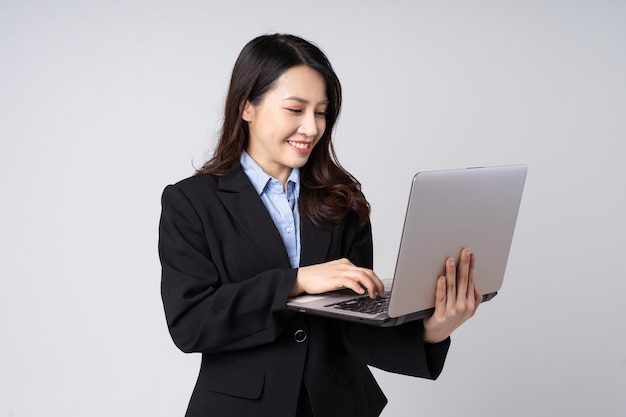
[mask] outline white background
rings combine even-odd
[[[336,143],[341,161],[360,181],[372,205],[376,269],[381,277],[392,273],[411,176],[418,170],[515,163],[527,163],[529,172],[504,285],[499,297],[481,307],[476,317],[455,334],[445,370],[436,383],[374,371],[391,402],[382,416],[626,416],[625,235],[624,139],[626,135],[626,1],[353,1],[323,0],[312,2],[250,1],[229,2],[136,0],[118,1],[0,1],[0,417],[53,416],[183,416],[201,358],[177,351],[167,333],[159,294],[160,270],[156,249],[162,187],[188,176],[205,160],[214,143],[230,71],[238,53],[248,40],[263,33],[291,32],[316,42],[328,55],[344,85],[345,107],[337,129]]]

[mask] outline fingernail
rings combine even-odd
[[[449,266],[454,266],[454,260],[453,258],[449,258],[448,262]]]

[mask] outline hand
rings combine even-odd
[[[382,282],[372,270],[355,266],[346,258],[315,265],[300,267],[298,270],[296,281],[290,293],[291,298],[304,292],[311,294],[318,294],[343,288],[348,288],[359,294],[363,294],[367,291],[370,298],[376,298],[377,295],[384,296],[384,286]]]
[[[424,341],[428,343],[437,343],[444,340],[463,323],[474,315],[482,299],[481,295],[475,287],[474,278],[475,255],[471,253],[469,249],[465,248],[461,251],[460,261],[457,269],[455,269],[454,258],[449,257],[446,261],[446,276],[440,276],[437,283],[434,315],[424,320]]]

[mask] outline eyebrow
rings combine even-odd
[[[292,96],[284,99],[281,101],[287,101],[291,100],[296,101],[304,105],[309,104],[309,101],[299,97]],[[316,104],[328,104],[329,102],[329,100],[327,99],[325,99],[323,100]]]

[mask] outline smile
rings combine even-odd
[[[312,144],[310,143],[300,142],[288,141],[289,144],[297,149],[302,150],[306,150],[310,149]]]

